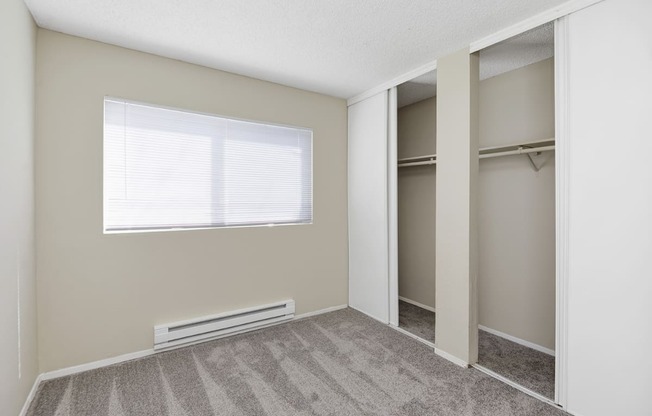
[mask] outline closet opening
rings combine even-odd
[[[554,21],[489,47],[480,51],[479,121],[478,234],[478,368],[509,383],[513,383],[550,402],[555,402],[556,269],[555,264],[555,138]]]
[[[435,337],[435,235],[436,155],[436,69],[399,85],[396,89],[397,102],[396,137],[396,159],[398,263],[398,328],[434,347]],[[397,301],[390,297],[390,302]]]

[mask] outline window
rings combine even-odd
[[[312,223],[312,133],[310,129],[265,124],[152,106],[118,99],[106,98],[104,104],[104,229],[106,233],[136,230],[160,230],[194,228]]]

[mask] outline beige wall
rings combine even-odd
[[[435,183],[435,165],[403,168],[398,170],[398,208],[399,296],[409,299],[434,308],[435,304]],[[401,158],[436,153],[436,98],[435,97],[398,109],[398,157]]]
[[[512,156],[481,160],[479,180],[479,274],[478,278],[479,324],[551,349],[555,343],[555,169],[553,156],[538,173],[533,170],[526,156]],[[554,61],[550,59],[480,82],[480,147],[549,139],[554,137]]]
[[[436,96],[404,107],[398,109],[398,150],[398,159],[403,158],[436,153]]]
[[[0,4],[0,116],[0,214],[0,415],[17,415],[21,409],[37,375],[36,298],[34,258],[34,191],[33,180],[34,104],[34,78],[36,29],[33,21],[22,0],[3,0]]]
[[[49,31],[38,29],[36,177],[40,368],[47,371],[153,347],[153,325],[288,298],[296,299],[298,314],[347,303],[346,101]],[[248,119],[310,127],[314,130],[314,225],[244,228],[106,235],[102,234],[102,135],[103,99],[105,95]]]
[[[477,314],[476,303],[477,253],[477,228],[476,217],[478,174],[478,100],[478,59],[467,48],[438,60],[437,76],[438,80],[437,111],[436,248],[436,305],[437,311],[436,334],[436,344],[439,349],[469,364],[473,364],[477,359]]]

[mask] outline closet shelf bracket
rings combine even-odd
[[[537,151],[538,152],[526,153],[533,168],[538,173],[545,163],[549,160],[553,153],[549,152]]]

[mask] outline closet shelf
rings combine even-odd
[[[479,159],[483,159],[497,157],[512,155],[517,155],[521,154],[528,155],[533,166],[536,171],[540,170],[541,164],[537,162],[536,157],[540,156],[542,152],[555,150],[555,141],[552,137],[551,139],[514,144],[481,148],[479,150]],[[398,168],[414,166],[433,165],[437,164],[437,154],[425,155],[398,159]]]

